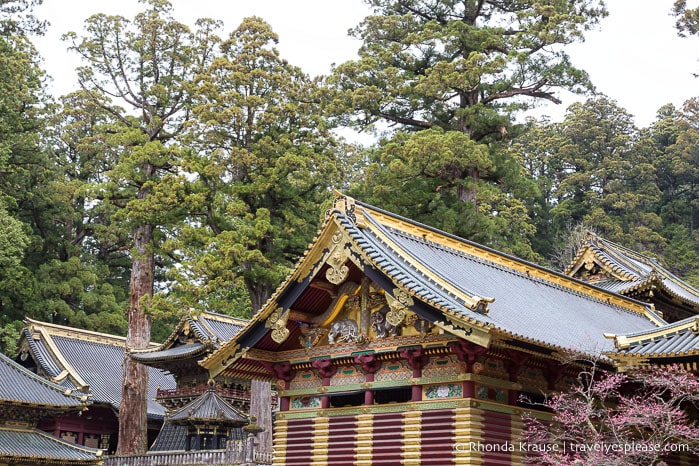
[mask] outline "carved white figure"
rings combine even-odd
[[[328,342],[331,344],[345,342],[356,341],[358,333],[358,327],[356,322],[351,319],[345,318],[332,322],[328,336]]]

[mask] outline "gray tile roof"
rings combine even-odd
[[[202,333],[206,333],[213,339],[215,339],[219,342],[225,342],[229,340],[240,331],[247,322],[239,319],[235,319],[225,315],[209,312],[204,312],[198,315],[198,319],[194,322],[194,326],[201,329]]]
[[[197,356],[204,356],[217,348],[237,334],[247,322],[238,318],[211,312],[202,312],[196,315],[189,314],[183,317],[165,342],[159,346],[130,352],[130,356],[135,360],[144,364],[156,366],[161,362],[180,359],[187,359]],[[196,341],[191,343],[192,333]],[[183,339],[190,342],[182,343]]]
[[[35,359],[38,363],[50,377],[57,377],[62,371],[53,359],[47,347],[39,341],[32,338],[27,328],[23,329],[23,335],[24,335],[32,353]]]
[[[0,427],[0,463],[10,459],[10,464],[16,464],[12,461],[21,460],[27,462],[32,460],[36,463],[21,463],[25,464],[39,464],[47,460],[54,461],[64,461],[69,465],[86,464],[98,464],[102,454],[101,450],[80,446],[57,438],[44,432],[34,429]]]
[[[604,337],[604,333],[634,332],[657,328],[656,324],[646,316],[566,286],[559,283],[582,283],[552,271],[546,272],[558,278],[558,283],[528,275],[517,270],[426,239],[406,231],[384,225],[371,215],[371,210],[379,210],[357,202],[365,221],[365,226],[360,229],[345,212],[335,211],[339,219],[350,235],[382,271],[401,284],[420,300],[442,307],[473,320],[527,340],[557,347],[602,352],[611,349],[613,343]],[[464,295],[494,298],[486,315],[471,310],[466,302],[459,298]],[[379,211],[400,220],[403,224],[412,224],[453,242],[466,244],[483,250],[487,248],[394,215]],[[535,269],[543,268],[491,250],[492,256]],[[444,283],[456,289],[458,294],[445,288]],[[657,322],[664,323],[659,317],[654,316]]]
[[[165,422],[152,446],[150,447],[149,452],[178,451],[184,451],[186,446],[187,428],[184,426],[173,424],[169,422]]]
[[[59,407],[73,407],[78,408],[85,405],[88,397],[83,393],[72,393],[61,386],[45,379],[24,368],[4,355],[0,354],[0,402],[6,402]]]
[[[235,354],[239,344],[252,348],[270,333],[262,323],[281,305],[291,307],[300,294],[299,288],[310,280],[307,273],[319,270],[317,261],[331,248],[330,238],[349,236],[351,243],[342,250],[351,254],[360,269],[380,280],[387,293],[395,295],[395,291],[387,287],[394,286],[414,299],[413,310],[419,311],[449,332],[453,330],[458,334],[462,331],[450,325],[450,320],[464,329],[463,335],[477,328],[475,338],[486,344],[483,334],[493,334],[519,345],[534,345],[552,350],[574,350],[599,355],[613,348],[613,344],[604,334],[647,331],[668,324],[647,304],[603,289],[557,272],[365,204],[337,193],[334,207],[327,212],[325,222],[313,243],[287,279],[241,332],[201,363],[207,369],[216,370],[221,363],[231,365],[242,357]]]
[[[199,343],[191,343],[169,348],[164,350],[156,351],[130,352],[131,359],[146,364],[152,363],[154,362],[185,357],[192,357],[205,354],[209,346]]]
[[[123,370],[122,366],[125,351],[123,339],[109,335],[100,335],[81,330],[33,321],[29,321],[34,329],[41,328],[42,332],[34,332],[38,337],[34,338],[29,330],[24,334],[29,342],[33,357],[48,373],[54,366],[73,374],[89,386],[93,402],[109,404],[117,411],[121,402]],[[148,415],[152,418],[164,418],[165,409],[154,400],[158,387],[166,389],[175,388],[175,382],[172,376],[154,368],[149,368]],[[71,386],[67,381],[62,381],[60,385]],[[96,334],[101,338],[90,338]]]
[[[90,386],[95,402],[103,402],[111,404],[116,410],[120,407],[122,390],[124,347],[89,341],[83,341],[72,338],[54,335],[53,340],[59,350],[69,363]],[[165,412],[163,407],[154,401],[158,387],[165,388],[175,388],[175,383],[172,377],[155,368],[149,368],[148,411],[149,415],[164,416]]]
[[[208,423],[222,425],[235,425],[240,426],[249,422],[248,417],[242,413],[232,405],[227,402],[217,394],[214,388],[211,387],[201,395],[189,403],[173,413],[168,418],[168,422],[179,424],[180,423]]]
[[[615,335],[616,355],[646,358],[671,357],[693,355],[699,354],[699,317],[694,316],[656,329],[620,335]]]

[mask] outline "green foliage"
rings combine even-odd
[[[545,100],[556,102],[558,89],[583,93],[593,88],[585,72],[573,67],[564,49],[607,14],[601,1],[486,2],[366,0],[374,11],[351,33],[363,41],[358,60],[340,64],[326,80],[314,80],[281,58],[275,47],[280,39],[262,18],[248,18],[223,41],[216,35],[221,23],[200,19],[192,29],[174,20],[170,2],[150,0],[134,19],[99,14],[87,19],[83,36],[71,32],[66,38],[85,61],[78,72],[81,89],[52,104],[43,93],[44,74],[27,34],[40,33],[43,25],[29,14],[38,1],[0,0],[0,271],[1,344],[7,349],[22,316],[112,333],[125,333],[132,267],[147,264],[146,298],[135,299],[154,320],[152,337],[162,341],[185,309],[208,310],[247,318],[265,302],[313,238],[331,187],[339,187],[361,200],[518,256],[563,267],[572,250],[571,231],[588,228],[611,240],[662,259],[670,270],[698,285],[699,104],[692,98],[680,109],[664,105],[650,128],[637,129],[630,114],[604,95],[571,106],[562,122],[534,121],[515,123],[515,113]],[[371,148],[347,145],[330,133],[337,124],[384,132],[382,140]],[[680,34],[696,35],[697,11],[678,0],[673,9]]]
[[[695,35],[699,34],[699,8],[687,8],[687,0],[675,0],[673,6],[672,13],[677,19],[675,25],[679,35],[683,37],[687,35]]]
[[[356,185],[353,195],[386,209],[453,233],[526,258],[535,258],[527,239],[534,234],[534,229],[527,221],[526,204],[521,200],[531,194],[530,188],[521,183],[518,164],[503,152],[490,153],[497,148],[476,142],[464,133],[434,128],[416,133],[398,133],[389,141],[385,141],[376,153],[376,161],[365,168],[365,184]],[[492,184],[493,179],[501,180],[500,184]]]
[[[44,33],[48,22],[37,19],[31,12],[33,8],[43,3],[43,0],[0,0],[0,35],[7,36],[11,36],[35,34],[40,35]]]
[[[98,154],[104,170],[87,179],[78,191],[85,199],[84,205],[95,209],[102,220],[99,241],[106,239],[122,250],[128,250],[130,262],[129,299],[125,320],[112,319],[107,325],[115,327],[127,323],[127,347],[146,348],[151,336],[151,303],[156,283],[156,270],[170,266],[169,259],[160,246],[170,233],[185,224],[197,196],[189,188],[189,175],[184,168],[184,158],[187,152],[179,143],[191,116],[195,82],[210,64],[218,38],[214,33],[219,23],[212,20],[198,20],[195,32],[172,18],[172,5],[165,0],[147,0],[145,11],[136,15],[132,21],[122,17],[96,14],[86,20],[84,37],[71,33],[64,36],[84,61],[77,74],[82,91],[72,99],[79,107],[71,107],[65,119],[76,131],[78,149]],[[145,411],[147,371],[128,360],[124,364],[123,403],[120,410],[119,454],[142,453],[146,447]],[[62,293],[71,296],[78,290],[63,283],[59,286]],[[86,275],[81,273],[71,277],[69,283],[83,283]],[[73,124],[81,119],[95,123],[87,127]],[[88,318],[79,312],[74,317],[78,320]],[[107,309],[116,303],[102,302]],[[94,314],[111,314],[108,309]]]
[[[0,328],[0,352],[10,357],[14,357],[18,352],[17,343],[20,337],[21,331],[24,325],[22,321],[14,321],[3,324]]]
[[[219,24],[211,20],[198,20],[196,32],[172,18],[172,6],[166,1],[155,0],[147,2],[147,10],[136,15],[132,21],[122,17],[97,14],[86,20],[86,35],[80,39],[74,32],[64,36],[84,59],[84,65],[77,71],[82,90],[68,97],[62,118],[67,136],[61,136],[66,167],[81,167],[72,174],[77,186],[70,197],[95,219],[90,231],[91,243],[113,267],[131,268],[131,303],[141,303],[143,297],[152,295],[155,277],[154,258],[165,268],[170,259],[159,252],[160,243],[187,218],[193,206],[187,172],[182,168],[186,152],[178,142],[191,114],[195,81],[209,64],[218,38],[214,33]],[[125,249],[130,249],[130,265],[123,262]],[[116,302],[102,304],[111,309]],[[118,319],[112,325],[122,325]]]
[[[582,224],[610,240],[624,244],[643,252],[661,250],[664,242],[660,234],[660,219],[653,210],[661,195],[652,141],[635,127],[631,116],[610,99],[602,96],[571,105],[562,123],[547,123],[536,125],[513,145],[513,150],[519,152],[530,177],[538,184],[541,195],[530,204],[537,229],[536,249],[546,257],[560,256],[560,251],[566,247],[567,230],[573,225]],[[558,258],[553,260],[560,265]]]
[[[585,72],[572,66],[566,52],[559,46],[582,40],[582,33],[596,24],[606,13],[603,3],[598,1],[546,2],[519,1],[487,2],[442,0],[438,1],[414,0],[366,0],[375,12],[350,33],[363,42],[359,60],[345,63],[336,68],[333,80],[339,91],[336,103],[346,116],[343,121],[364,126],[383,120],[400,127],[422,129],[435,126],[462,131],[477,141],[498,134],[510,123],[510,111],[527,108],[539,100],[559,101],[555,94],[558,88],[582,93],[592,87]]]
[[[518,156],[505,146],[522,131],[513,119],[516,111],[530,108],[543,99],[559,103],[556,92],[561,89],[584,93],[592,88],[586,73],[573,67],[561,46],[582,39],[582,32],[595,25],[607,13],[602,2],[484,2],[368,0],[374,12],[351,33],[363,41],[358,60],[338,65],[329,81],[335,87],[331,107],[340,122],[368,129],[381,122],[391,126],[387,139],[376,151],[364,178],[355,185],[357,195],[388,208],[395,205],[400,213],[436,225],[449,231],[531,259],[539,257],[529,245],[534,231],[529,216],[551,217],[548,211],[527,207],[528,200],[538,195],[533,184],[523,178]],[[434,130],[411,140],[407,133]],[[402,200],[395,200],[398,191]]]
[[[240,294],[238,286],[243,282],[254,311],[266,301],[311,240],[316,231],[321,203],[331,195],[329,188],[338,178],[338,169],[333,152],[338,146],[323,119],[318,104],[319,87],[297,68],[283,60],[274,46],[279,39],[267,23],[255,17],[246,19],[222,44],[222,56],[216,58],[198,83],[199,100],[193,110],[196,116],[189,143],[194,150],[188,153],[188,170],[197,177],[195,188],[198,198],[198,215],[172,239],[171,252],[183,253],[182,268],[170,271],[180,291],[178,298],[200,306],[222,306],[222,296],[234,298],[233,305],[240,306],[247,302]],[[192,293],[198,299],[188,299],[183,295]],[[201,289],[194,293],[193,284]]]

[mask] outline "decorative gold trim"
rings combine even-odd
[[[315,465],[323,465],[327,464],[329,447],[329,440],[328,435],[329,429],[329,425],[327,417],[318,417],[314,419],[313,424],[311,458],[311,462]]]
[[[491,338],[490,329],[471,324],[455,317],[444,314],[449,323],[442,321],[435,322],[435,325],[456,336],[472,342],[486,348],[489,346]]]
[[[406,318],[408,306],[414,306],[414,300],[408,293],[400,288],[394,288],[392,297],[390,294],[385,294],[385,297],[390,310],[386,314],[386,320],[392,325],[396,327],[400,326]]]
[[[41,332],[42,335],[51,335],[61,336],[78,340],[89,341],[116,346],[125,347],[127,338],[119,336],[64,326],[56,324],[43,322],[25,317],[24,322],[27,326],[32,337],[38,339],[37,333]],[[155,347],[159,346],[159,343],[150,343],[149,346]]]
[[[55,358],[62,368],[62,372],[50,380],[57,383],[63,380],[67,377],[75,384],[78,389],[84,389],[89,388],[89,384],[82,379],[82,378],[69,362],[65,358],[56,345],[52,338],[51,326],[45,326],[35,321],[32,321],[31,333],[33,338],[39,339],[43,340],[54,358]],[[62,333],[67,328],[52,328]],[[123,347],[125,343],[125,338],[122,345],[114,345]],[[70,335],[72,338],[79,339],[74,336]],[[34,337],[38,333],[40,337]],[[57,331],[55,334],[59,334]]]
[[[448,409],[475,409],[517,416],[521,416],[525,410],[519,407],[487,400],[468,398],[437,400],[429,400],[425,401],[353,407],[331,408],[316,410],[278,412],[275,418],[284,420],[318,418],[318,416],[327,417],[335,417],[353,415],[373,415],[387,413],[400,413],[414,411],[424,411]],[[528,409],[527,412],[541,419],[551,420],[551,413]]]
[[[421,433],[422,411],[412,411],[403,412],[401,431],[401,453],[402,459],[401,464],[410,465],[421,465],[420,459],[422,447],[421,442]]]
[[[361,286],[353,282],[346,282],[341,285],[337,291],[337,294],[333,301],[325,312],[319,316],[313,318],[312,322],[320,327],[325,327],[336,318],[339,313],[350,296],[356,295],[360,287]]]
[[[374,442],[373,433],[373,414],[358,414],[356,417],[356,430],[355,441],[354,458],[356,464],[372,464],[373,454],[372,456]]]

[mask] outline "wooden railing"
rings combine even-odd
[[[158,388],[156,396],[159,398],[164,397],[175,397],[198,396],[204,393],[208,389],[208,385],[200,385],[196,386],[190,386],[180,387],[173,389],[162,389]],[[250,399],[250,390],[242,390],[230,388],[216,387],[215,389],[217,393],[225,397],[237,398],[246,400]]]
[[[209,450],[207,451],[185,452],[162,452],[150,454],[133,456],[113,456],[105,457],[104,462],[104,466],[183,466],[216,465],[233,464],[227,459],[226,450]]]
[[[203,385],[178,387],[174,389],[157,389],[156,398],[196,397],[204,393],[209,387],[205,384],[201,384]],[[243,390],[216,386],[215,389],[217,393],[225,398],[232,398],[242,400],[250,401],[251,396],[249,390]],[[272,404],[276,406],[278,402],[278,399],[277,395],[273,393],[272,398]]]
[[[143,455],[123,456],[108,456],[104,458],[104,466],[194,466],[217,465],[256,464],[262,466],[271,465],[273,461],[273,452],[261,452],[254,450],[250,453],[248,449],[253,444],[249,440],[233,440],[229,441],[226,449],[182,452],[154,452]]]

